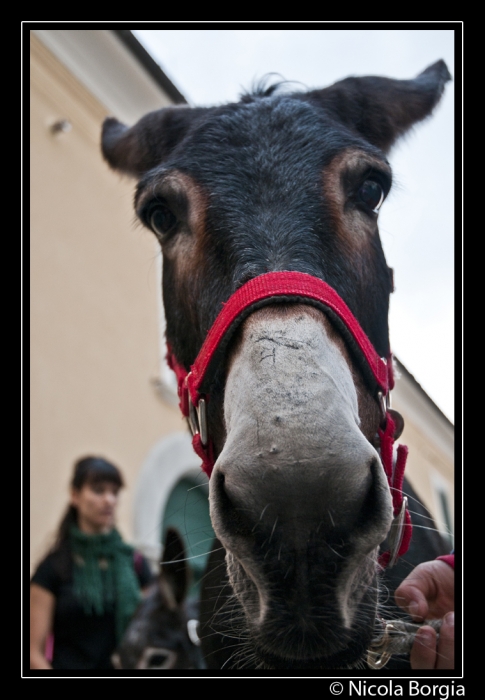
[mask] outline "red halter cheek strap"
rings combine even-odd
[[[207,433],[207,423],[205,415],[211,382],[221,362],[230,339],[237,328],[248,315],[264,305],[289,302],[309,304],[319,308],[331,318],[359,362],[363,373],[381,406],[384,427],[379,431],[381,461],[387,477],[393,501],[394,518],[389,537],[389,549],[378,558],[381,566],[391,565],[407,550],[411,537],[411,521],[402,492],[402,485],[408,448],[400,444],[394,456],[394,446],[396,427],[389,405],[389,396],[394,384],[392,354],[387,358],[380,357],[349,308],[333,288],[318,278],[299,272],[270,272],[252,279],[237,290],[226,302],[209,331],[197,357],[189,372],[179,363],[169,347],[167,357],[169,365],[176,374],[181,412],[188,418],[193,435],[193,447],[202,461],[202,468],[210,478],[214,463],[214,452],[212,442]]]

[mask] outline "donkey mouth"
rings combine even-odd
[[[327,670],[361,668],[367,653],[369,640],[359,639],[361,640],[352,639],[346,648],[330,655],[317,655],[313,657],[294,658],[290,656],[283,656],[267,651],[256,644],[254,652],[259,662],[257,665],[260,669],[275,670]]]
[[[283,669],[341,669],[362,666],[362,662],[372,641],[372,630],[375,617],[375,607],[367,594],[362,602],[358,615],[351,627],[345,625],[340,615],[336,614],[335,607],[309,610],[307,615],[301,611],[293,614],[280,605],[280,615],[266,615],[263,623],[247,620],[254,646],[254,651],[262,668]],[[364,610],[369,610],[369,616]]]
[[[253,650],[261,668],[274,669],[348,669],[362,666],[373,638],[376,615],[375,582],[371,576],[363,590],[358,586],[354,592],[356,600],[350,592],[345,601],[333,586],[312,585],[302,588],[294,578],[290,582],[291,590],[297,590],[298,594],[283,598],[274,594],[275,590],[259,596],[255,586],[247,578],[243,595],[240,586],[238,590],[245,615],[249,636],[253,641]],[[361,571],[357,579],[363,584],[367,572]],[[234,565],[230,570],[234,574]]]

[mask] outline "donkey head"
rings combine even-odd
[[[259,95],[246,95],[239,103],[211,108],[170,107],[147,115],[129,129],[112,118],[104,121],[102,151],[111,167],[138,178],[134,207],[140,220],[158,237],[163,253],[163,290],[168,342],[176,359],[188,371],[223,304],[245,283],[268,272],[295,271],[323,280],[342,298],[381,357],[389,357],[388,308],[393,276],[385,261],[378,230],[378,213],[391,187],[391,170],[385,155],[398,138],[433,111],[450,76],[441,60],[410,81],[376,77],[348,78],[322,90],[287,95],[272,88]],[[332,318],[304,302],[291,301],[257,309],[239,325],[211,382],[207,419],[216,460],[210,484],[211,517],[216,534],[224,546],[231,585],[244,612],[245,623],[257,661],[270,667],[345,667],[359,662],[372,637],[377,601],[376,556],[392,522],[391,496],[374,439],[382,419],[378,402],[351,347]]]
[[[113,658],[114,665],[120,669],[192,669],[204,667],[197,636],[197,621],[195,615],[191,615],[187,605],[188,571],[183,543],[176,529],[169,528],[166,535],[162,562],[159,575],[139,607],[125,633]]]

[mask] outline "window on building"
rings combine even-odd
[[[453,546],[453,538],[454,534],[453,521],[453,512],[451,496],[452,490],[449,484],[439,472],[435,471],[431,474],[431,478],[437,514],[437,526],[443,537],[449,541],[451,549]]]

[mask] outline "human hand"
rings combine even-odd
[[[420,564],[412,571],[396,590],[395,595],[396,603],[410,614],[416,622],[428,619],[443,619],[438,641],[435,629],[425,625],[417,632],[410,658],[412,669],[436,669],[454,668],[454,599],[454,571],[448,564],[441,560],[435,560]]]
[[[415,621],[422,621],[426,619],[438,619],[443,617],[447,612],[454,611],[454,570],[446,563],[440,560],[434,560],[417,565],[395,591],[395,599],[397,604],[408,612]]]
[[[449,612],[444,616],[441,626],[438,639],[436,631],[430,626],[424,625],[417,631],[410,656],[411,669],[454,669],[454,612]]]

